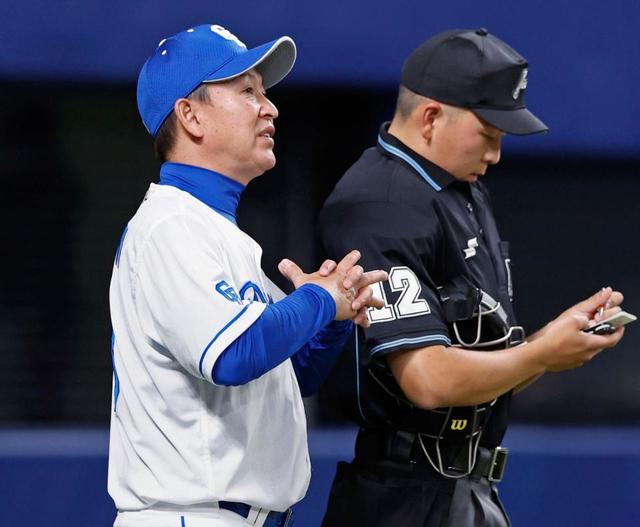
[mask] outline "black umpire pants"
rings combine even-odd
[[[338,465],[322,527],[510,527],[510,522],[498,497],[496,486],[485,477],[473,475],[459,479],[443,478],[426,461],[408,460],[404,462],[371,455],[361,456],[356,449],[356,457],[352,463],[342,462]]]

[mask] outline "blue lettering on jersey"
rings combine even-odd
[[[215,287],[216,291],[226,298],[228,300],[240,303],[244,300],[251,302],[257,301],[270,304],[274,302],[270,295],[265,295],[258,285],[251,281],[246,282],[241,288],[239,294],[224,280],[217,283]]]
[[[247,281],[240,290],[240,297],[244,300],[248,300],[252,301],[254,300],[258,300],[263,303],[267,303],[264,293],[260,289],[258,285],[250,281]]]
[[[119,241],[118,246],[116,251],[115,262],[116,267],[119,267],[120,256],[122,251],[122,246],[123,248],[125,238],[128,231],[128,224],[127,226],[124,230]]]
[[[111,346],[112,363],[114,375],[114,385],[113,389],[114,407],[114,413],[116,410],[117,403],[120,392],[120,386],[118,374],[116,369],[115,360],[115,333],[112,331]]]
[[[231,301],[240,303],[240,299],[233,287],[229,285],[226,281],[222,280],[216,284],[215,288],[217,292],[227,299]]]

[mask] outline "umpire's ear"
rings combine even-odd
[[[180,127],[184,129],[188,134],[194,137],[199,138],[203,137],[205,133],[202,124],[199,112],[197,110],[200,102],[185,98],[179,98],[174,105],[174,111]]]
[[[428,100],[423,104],[419,105],[415,113],[415,117],[418,121],[419,129],[424,140],[428,142],[431,140],[434,128],[434,124],[437,118],[443,114],[443,110],[442,106],[438,101]]]

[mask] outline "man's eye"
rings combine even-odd
[[[248,87],[244,89],[245,93],[253,94],[254,92],[254,91],[253,87]]]

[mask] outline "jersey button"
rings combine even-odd
[[[473,207],[471,203],[469,202],[467,202],[466,205],[466,207],[469,213],[472,213],[473,211]]]

